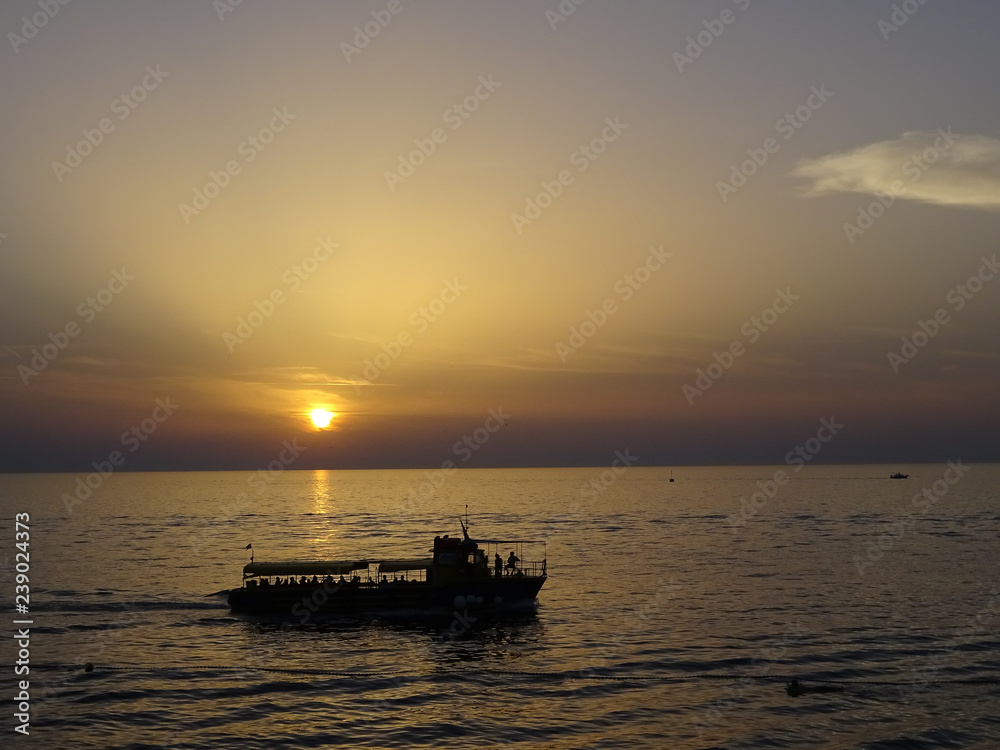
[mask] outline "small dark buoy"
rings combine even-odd
[[[88,662],[85,666],[85,672],[91,672],[95,669],[93,663]]]
[[[818,693],[843,692],[844,688],[840,686],[825,685],[809,686],[801,685],[797,679],[794,679],[786,685],[786,691],[790,697],[798,697],[805,694]]]

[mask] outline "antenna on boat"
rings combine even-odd
[[[459,521],[462,528],[465,541],[471,541],[468,532],[468,527],[467,504],[466,506],[466,519],[464,524],[461,517],[459,517]]]

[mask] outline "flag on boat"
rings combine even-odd
[[[245,548],[245,550],[251,550],[252,548],[252,544],[248,544]]]

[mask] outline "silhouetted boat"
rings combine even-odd
[[[892,479],[906,479],[908,478],[908,474],[904,474],[899,472],[897,472],[890,475],[891,480]]]
[[[243,568],[243,586],[229,591],[228,602],[234,612],[283,615],[305,623],[314,612],[326,615],[345,615],[416,612],[430,614],[447,614],[458,610],[486,614],[533,605],[536,597],[547,578],[544,542],[520,540],[472,540],[463,524],[463,539],[435,536],[432,557],[408,559],[369,559],[330,561],[251,562]],[[520,560],[525,545],[542,545],[541,561]],[[500,556],[500,549],[511,550],[505,562]],[[495,555],[491,565],[490,550]]]

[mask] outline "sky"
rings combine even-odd
[[[0,471],[174,470],[178,469],[347,468],[610,465],[620,451],[640,465],[783,463],[798,447],[815,463],[1000,461],[1000,333],[997,231],[1000,227],[1000,108],[996,96],[1000,6],[981,0],[833,3],[816,0],[622,0],[383,0],[348,2],[10,0],[0,8],[0,100],[3,104],[0,170]],[[333,414],[325,428],[312,419],[315,411]]]

